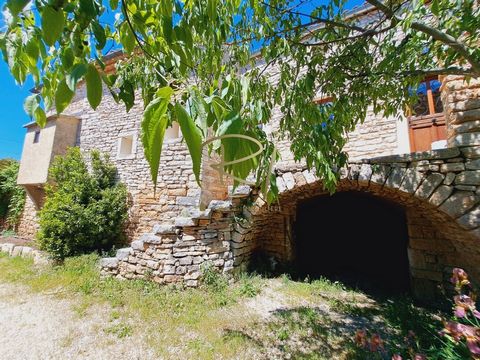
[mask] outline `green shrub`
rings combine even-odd
[[[83,156],[78,148],[71,148],[64,157],[56,157],[51,167],[49,175],[52,185],[46,185],[46,200],[44,206],[39,213],[40,230],[38,236],[40,247],[50,253],[52,257],[60,260],[66,257],[96,251],[107,251],[124,241],[123,229],[127,216],[127,192],[125,186],[116,182],[116,169],[110,162],[107,156],[102,157],[98,151],[91,152],[91,169],[90,172]]]
[[[19,162],[12,160],[0,160],[0,219],[5,222],[5,228],[9,230],[14,230],[19,220],[23,210],[25,202],[25,191],[21,186],[17,185],[17,178],[19,166]]]

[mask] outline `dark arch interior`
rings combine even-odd
[[[347,284],[370,292],[390,294],[408,292],[410,283],[409,276],[407,250],[408,234],[404,209],[389,201],[360,192],[343,192],[328,196],[322,196],[303,202],[298,205],[295,227],[295,251],[296,267],[302,277],[308,276],[312,279],[323,276],[333,280],[339,280]]]

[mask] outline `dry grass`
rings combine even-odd
[[[438,329],[438,324],[427,311],[414,307],[408,300],[378,302],[362,293],[324,279],[308,282],[291,281],[287,276],[271,279],[244,274],[232,286],[220,275],[212,273],[206,273],[207,284],[199,289],[182,289],[171,286],[159,286],[154,283],[145,281],[119,281],[112,278],[101,280],[96,264],[98,258],[95,254],[67,259],[63,266],[36,268],[28,259],[0,257],[0,282],[22,283],[35,292],[47,293],[60,297],[76,297],[74,310],[80,318],[90,308],[99,304],[108,305],[111,310],[109,322],[99,329],[99,333],[113,334],[120,339],[131,336],[140,336],[162,358],[235,359],[366,359],[366,353],[358,349],[353,341],[356,330],[366,328],[382,334],[392,349],[399,349],[402,337],[411,329],[422,335],[421,346],[432,347],[433,332]],[[69,343],[73,339],[67,338],[64,342]]]

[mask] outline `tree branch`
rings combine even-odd
[[[475,57],[470,54],[466,45],[459,40],[448,34],[426,24],[414,20],[411,24],[411,28],[428,35],[434,39],[445,44],[460,54],[472,67],[476,76],[480,76],[480,62]],[[393,24],[397,24],[400,20],[391,9],[379,0],[365,0],[369,3],[381,11],[392,20]]]

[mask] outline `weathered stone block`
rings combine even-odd
[[[190,218],[191,217],[179,217],[175,218],[175,226],[178,227],[190,227],[197,226],[198,222],[198,220]]]
[[[446,175],[443,183],[446,185],[451,185],[453,182],[456,176],[456,174],[452,172],[451,173],[447,173]]]
[[[138,250],[143,251],[144,249],[144,245],[143,241],[139,240],[136,240],[131,243],[132,250]]]
[[[478,146],[473,146],[469,147],[463,147],[461,150],[463,155],[467,158],[480,158],[480,147]]]
[[[286,192],[287,188],[283,179],[281,176],[278,176],[276,179],[276,184],[280,194],[281,193]]]
[[[311,184],[317,181],[318,180],[316,176],[313,172],[308,170],[305,170],[302,172],[305,179],[308,184]]]
[[[465,170],[465,166],[464,163],[445,163],[447,164],[443,164],[440,166],[440,170],[442,173],[455,172],[461,171]]]
[[[388,175],[390,171],[390,167],[389,166],[381,165],[374,165],[376,166],[372,166],[372,175],[370,181],[371,183],[375,183],[380,185],[384,184]]]
[[[373,172],[372,168],[370,164],[362,164],[358,175],[358,180],[360,184],[360,182],[364,182],[368,183],[369,182]]]
[[[480,159],[475,159],[477,160],[471,160],[466,162],[465,165],[466,169],[469,170],[480,170]]]
[[[139,240],[143,242],[145,244],[161,244],[162,242],[162,238],[156,235],[150,233],[146,233],[141,236]]]
[[[198,204],[198,198],[196,197],[182,196],[178,196],[176,199],[176,204],[182,206],[197,206]]]
[[[116,258],[121,261],[123,260],[127,260],[129,256],[132,249],[132,248],[129,247],[127,248],[118,249],[116,253]]]
[[[423,179],[424,179],[425,175],[419,172],[414,168],[410,168],[406,169],[405,175],[402,183],[399,189],[404,192],[412,194],[418,189],[418,187]]]
[[[231,210],[232,203],[230,201],[212,200],[207,207],[213,211],[227,211]]]
[[[153,226],[153,233],[158,235],[167,234],[174,234],[176,233],[176,229],[175,225],[171,224],[157,224]]]
[[[290,172],[284,173],[282,177],[286,187],[289,190],[293,189],[295,186],[295,179],[292,173]]]
[[[461,173],[456,176],[455,180],[455,184],[468,185],[480,185],[480,170],[476,171],[477,170],[469,170]]]
[[[118,265],[118,259],[114,257],[110,257],[112,258],[104,258],[100,259],[100,266],[103,268],[107,268],[111,269],[112,268],[116,268]]]
[[[480,226],[480,206],[476,206],[476,207],[468,212],[464,215],[460,217],[457,221],[463,228],[468,229],[473,229],[479,226]]]
[[[404,168],[397,167],[393,167],[386,181],[384,186],[394,189],[398,189],[399,188],[406,173],[406,169]]]
[[[423,199],[427,199],[439,185],[443,182],[445,176],[439,173],[434,173],[427,176],[427,177],[421,184],[415,193],[415,197],[416,196]]]
[[[480,132],[474,132],[470,133],[467,133],[459,134],[453,137],[451,141],[451,145],[461,147],[465,146],[480,145]]]
[[[445,185],[440,185],[431,196],[428,201],[435,206],[439,206],[450,196],[453,191],[453,187]]]
[[[441,210],[449,215],[454,218],[459,217],[464,214],[470,209],[478,202],[479,198],[471,192],[457,191],[446,200],[439,208]]]

